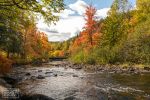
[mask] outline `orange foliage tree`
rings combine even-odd
[[[96,13],[96,9],[91,5],[90,5],[86,7],[85,18],[84,18],[86,22],[84,28],[85,29],[81,32],[80,32],[79,36],[77,36],[73,43],[74,44],[70,47],[70,51],[71,53],[74,52],[78,51],[79,48],[82,48],[87,51],[88,50],[95,45],[96,45],[97,42],[96,42],[98,39],[100,35],[98,31],[100,30],[98,30],[99,28],[99,24],[97,24],[95,15]]]
[[[25,28],[27,29],[24,29],[23,34],[23,48],[22,57],[25,59],[39,58],[43,56],[48,55],[48,51],[50,47],[49,46],[48,38],[46,34],[43,32],[39,32],[35,26],[34,23],[33,25],[29,25]]]
[[[95,19],[96,9],[91,5],[86,7],[85,19],[86,23],[84,29],[85,27],[88,43],[89,41],[90,45],[93,45],[93,40],[92,36],[96,29],[96,23]]]

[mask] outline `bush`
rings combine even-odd
[[[13,59],[15,63],[13,64],[15,65],[19,65],[17,66],[21,65],[25,65],[30,64],[31,60],[27,59],[23,59],[17,58],[19,59]]]
[[[123,45],[123,46],[120,51],[120,56],[121,54],[120,60],[122,57],[122,61],[125,62],[129,62],[143,64],[150,64],[150,25],[149,27],[150,21],[145,21],[147,22],[144,22],[140,24],[135,27],[135,32],[127,38],[127,40]]]
[[[95,63],[100,64],[105,64],[112,63],[116,62],[116,53],[115,49],[111,49],[111,51],[109,47],[105,46],[106,47],[98,47],[94,49],[93,50],[92,55],[90,52],[90,54],[93,58],[95,61]]]
[[[84,52],[83,51],[79,51],[75,53],[71,56],[70,60],[71,58],[71,62],[72,61],[76,63],[84,63]]]
[[[0,56],[0,73],[3,74],[10,72],[12,64],[12,61],[8,59],[1,55]]]
[[[93,56],[93,53],[90,54],[86,55],[85,54],[85,58],[84,63],[89,64],[96,64],[96,57]]]

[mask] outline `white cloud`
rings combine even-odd
[[[83,27],[85,22],[83,17],[81,16],[70,16],[67,18],[63,18],[58,21],[56,25],[51,25],[49,28],[47,25],[43,24],[43,20],[40,20],[37,25],[37,26],[39,29],[39,30],[44,32],[48,34],[49,41],[60,41],[68,39],[76,35],[77,32],[81,31]]]
[[[53,14],[62,18],[66,18],[70,15],[76,14],[75,13],[75,11],[69,9],[65,9],[59,13],[55,13]]]
[[[70,8],[75,11],[80,15],[83,15],[85,12],[86,6],[88,6],[87,3],[83,2],[85,1],[79,0],[75,3],[74,4],[70,4],[69,6]]]
[[[66,9],[60,13],[55,15],[61,16],[60,17],[60,19],[56,24],[56,25],[51,24],[53,25],[47,26],[48,25],[44,24],[44,20],[42,19],[39,20],[37,26],[39,30],[44,32],[48,35],[49,41],[63,41],[68,39],[74,36],[80,31],[82,30],[85,23],[84,17],[82,16],[85,12],[87,4],[83,1],[81,0],[77,0],[74,4],[70,4],[68,9]],[[107,12],[108,12],[110,8],[105,8],[97,10],[96,17],[101,18],[105,18],[107,16]],[[75,14],[76,11],[79,14]]]
[[[53,32],[55,33],[49,33],[48,36],[51,42],[52,41],[62,41],[66,40],[70,38],[70,33],[65,33],[61,34],[63,33],[59,33]]]
[[[99,17],[103,18],[107,17],[107,14],[110,9],[111,8],[105,8],[97,10],[96,16]]]
[[[72,33],[71,36],[74,36],[74,34],[77,30],[81,30],[84,24],[84,18],[81,16],[71,16],[68,18],[64,19],[60,19],[56,25],[53,25],[52,24],[51,29],[55,29],[60,33]]]
[[[66,9],[61,13],[60,14],[61,16],[65,18],[66,18],[70,15],[75,14],[75,12],[71,10]]]

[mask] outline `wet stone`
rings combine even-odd
[[[55,100],[53,98],[40,94],[36,94],[32,95],[28,96],[30,95],[24,95],[19,99],[24,100]]]
[[[31,76],[31,79],[34,80],[36,79],[36,76]]]
[[[74,74],[73,77],[77,77],[79,76]]]
[[[29,76],[31,75],[31,73],[27,73],[24,75]]]
[[[150,67],[144,67],[144,70],[150,71]]]
[[[45,72],[45,74],[50,74],[54,72],[52,72]]]
[[[41,79],[45,79],[45,77],[41,75],[37,75],[39,76],[36,78]]]
[[[75,97],[71,96],[64,99],[65,100],[77,100]]]
[[[52,74],[55,76],[53,77],[57,77],[59,75],[55,74]]]
[[[134,72],[136,70],[132,67],[130,67],[129,70],[130,72]]]
[[[38,72],[42,72],[42,70],[38,70]]]

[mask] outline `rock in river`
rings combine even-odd
[[[36,94],[32,95],[29,96],[27,95],[22,96],[21,99],[22,100],[55,100],[53,98],[40,94]]]
[[[55,73],[54,76],[55,77],[59,76]]]
[[[77,100],[75,97],[71,96],[64,99],[65,100]]]
[[[54,72],[48,71],[50,72],[45,72],[45,74],[50,74]]]
[[[42,70],[38,70],[38,72],[42,72]]]
[[[45,77],[41,75],[37,75],[39,76],[36,78],[41,79],[45,79]]]
[[[73,74],[73,77],[78,77],[78,75]]]
[[[32,74],[28,72],[29,73],[24,74],[27,76],[30,76]]]
[[[150,71],[150,67],[144,67],[144,70]]]

